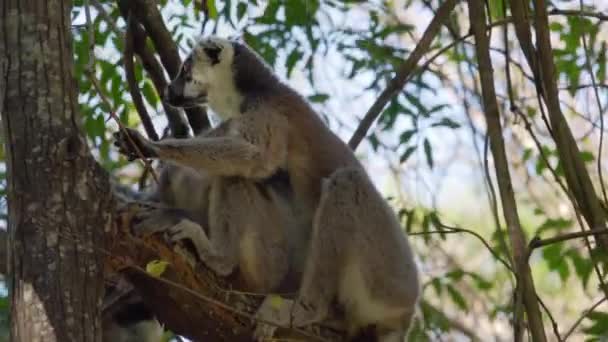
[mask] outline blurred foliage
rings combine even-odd
[[[507,236],[500,217],[493,217],[493,201],[497,201],[484,170],[485,125],[480,113],[480,101],[472,41],[462,41],[411,77],[406,87],[387,106],[359,152],[368,164],[385,162],[384,173],[398,176],[387,188],[407,232],[423,233],[410,238],[419,256],[424,284],[423,320],[416,321],[411,340],[436,340],[451,336],[494,336],[501,340],[510,340],[513,276],[494,257],[509,260]],[[439,3],[435,0],[288,0],[161,0],[157,5],[183,57],[197,34],[219,33],[226,36],[236,34],[254,48],[278,73],[301,91],[344,139],[348,138],[377,93],[386,87],[396,68],[410,53]],[[531,73],[519,53],[511,52],[509,59],[504,58],[505,41],[492,42],[499,102],[504,110],[505,131],[522,218],[528,235],[545,237],[580,229],[567,196],[560,190],[553,176],[563,179],[558,153],[537,104],[534,84],[529,79]],[[108,113],[116,113],[124,124],[135,127],[141,122],[129,95],[122,65],[125,25],[115,1],[75,0],[72,14],[75,69],[83,127],[95,156],[106,169],[136,182],[140,170],[117,155],[111,145],[111,133],[117,129]],[[607,105],[606,62],[607,30],[597,18],[573,15],[551,16],[555,58],[564,109],[579,141],[583,156],[595,180],[599,175],[594,171],[603,156],[598,155],[598,140],[603,126],[600,109],[595,106],[590,68],[605,110]],[[593,260],[581,240],[547,246],[530,257],[540,297],[554,310],[562,335],[600,294],[592,260],[596,261],[605,275],[605,254],[593,250]],[[134,74],[159,133],[164,129],[164,115],[158,94],[138,59]],[[591,341],[608,337],[608,315],[601,306],[586,315],[576,333]],[[428,56],[468,33],[468,18],[463,6],[452,16],[449,28],[442,31]],[[449,232],[439,219],[469,227],[488,242],[493,254],[471,234]],[[516,104],[537,135],[538,147],[523,128],[522,120],[508,110]],[[493,22],[504,17],[505,0],[490,0],[488,6]],[[5,214],[6,172],[3,163],[0,167],[0,214]],[[8,307],[6,297],[0,299],[0,333],[6,333]],[[510,66],[516,103],[508,103],[505,68]],[[447,180],[470,190],[452,190],[445,201],[442,185]],[[105,13],[91,7],[92,22],[87,24],[84,5],[96,1]],[[577,9],[578,1],[553,1],[557,8]],[[90,80],[93,73],[110,104],[104,102]],[[511,30],[507,44],[511,50],[518,48]],[[470,171],[454,174],[452,164]],[[590,13],[598,10],[591,5],[584,10]],[[5,160],[4,149],[0,149],[0,160]],[[583,38],[587,39],[588,51],[582,45]]]

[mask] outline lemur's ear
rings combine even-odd
[[[220,54],[222,50],[222,46],[215,44],[209,44],[205,46],[204,45],[203,50],[207,56],[208,56],[211,61],[212,65],[218,64],[220,62],[219,57]]]

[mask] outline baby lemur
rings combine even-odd
[[[294,203],[301,229],[313,228],[306,240],[309,247],[297,298],[291,312],[291,325],[299,327],[324,320],[334,299],[342,306],[351,334],[372,325],[381,341],[399,341],[408,331],[420,294],[418,272],[410,246],[395,214],[375,187],[351,149],[326,127],[307,101],[279,79],[255,52],[243,43],[214,37],[200,39],[184,63],[179,74],[168,89],[167,100],[175,106],[207,105],[225,120],[225,132],[216,136],[180,140],[170,139],[153,142],[146,139],[135,131],[130,131],[131,138],[145,157],[172,161],[212,175],[225,176],[238,176],[254,180],[267,178],[279,169],[287,169],[294,194]],[[116,133],[121,152],[132,158],[138,157],[135,147],[124,133]]]

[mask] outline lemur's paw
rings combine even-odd
[[[138,236],[147,236],[159,232],[163,232],[167,231],[172,227],[176,225],[186,217],[180,211],[167,208],[157,208],[151,207],[149,208],[143,208],[136,213],[133,218],[133,233]]]
[[[298,298],[295,302],[292,307],[290,321],[290,325],[293,327],[298,328],[306,326],[323,321],[326,315],[323,310],[319,310],[313,303],[302,298]]]
[[[204,229],[198,224],[188,219],[182,219],[176,224],[168,228],[167,232],[168,232],[170,242],[176,243],[182,240],[190,240],[195,246],[200,245],[202,241],[206,238],[204,234]]]
[[[261,342],[264,341],[272,341],[278,326],[283,327],[289,327],[290,321],[290,314],[293,301],[286,299],[284,299],[276,295],[268,295],[254,316],[257,320],[253,336],[255,341]]]
[[[119,152],[127,157],[129,161],[132,161],[139,158],[143,158],[156,157],[157,155],[153,148],[151,147],[150,142],[137,131],[130,128],[126,128],[114,133],[113,136],[115,140],[114,145],[119,148]]]

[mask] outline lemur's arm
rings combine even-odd
[[[212,174],[222,176],[241,176],[249,178],[264,178],[270,176],[283,162],[286,146],[286,130],[282,126],[286,124],[285,118],[274,117],[270,114],[254,116],[248,115],[233,120],[232,128],[223,136],[205,136],[188,139],[164,139],[157,142],[149,141],[136,131],[128,128],[128,135],[121,131],[114,134],[119,150],[131,160],[141,157],[173,161],[186,166]]]

